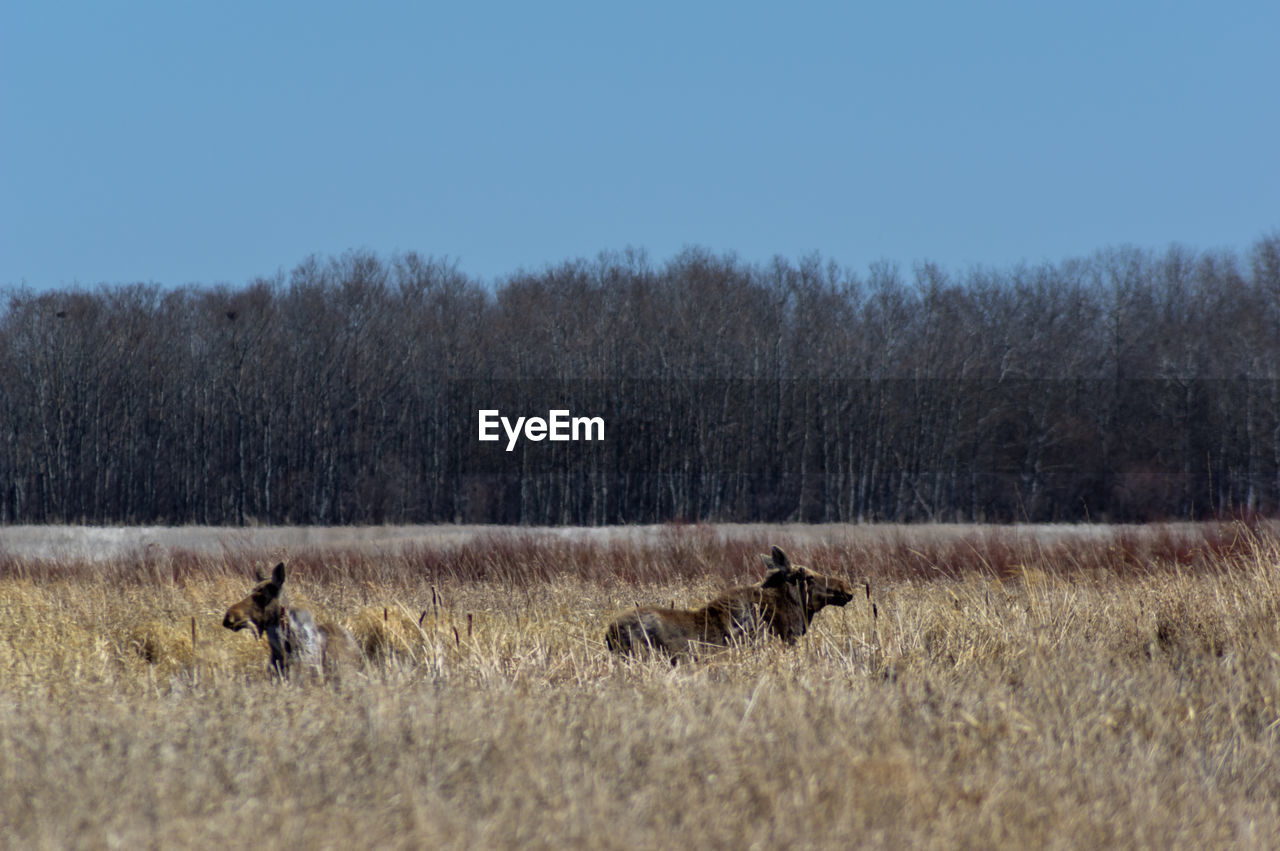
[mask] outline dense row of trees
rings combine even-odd
[[[954,275],[926,262],[908,272],[883,263],[861,276],[815,257],[757,265],[691,248],[659,266],[635,250],[523,273],[486,288],[446,262],[411,254],[386,259],[364,252],[307,260],[290,272],[240,288],[131,286],[41,293],[10,289],[0,305],[0,522],[337,523],[454,521],[593,524],[668,520],[1051,520],[1197,517],[1241,510],[1272,512],[1280,503],[1280,238],[1279,234],[1260,239],[1243,257],[1227,252],[1108,250],[1083,260]],[[604,442],[478,442],[476,412],[484,407],[514,418],[561,408],[606,419]]]

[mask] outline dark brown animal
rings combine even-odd
[[[358,659],[360,654],[353,638],[346,629],[337,624],[317,622],[309,609],[293,609],[289,604],[285,588],[286,573],[284,563],[279,563],[268,578],[258,574],[258,580],[247,597],[230,607],[224,617],[223,626],[234,631],[252,626],[259,637],[266,635],[270,653],[270,668],[283,677],[296,665],[320,675],[333,674],[343,659]]]
[[[837,577],[814,572],[805,567],[797,566],[794,570],[801,575],[795,579],[799,590],[804,611],[806,627],[810,624],[817,612],[829,605],[843,607],[853,599],[853,589],[847,582]]]
[[[770,556],[762,556],[770,568],[760,585],[736,587],[723,592],[704,607],[693,611],[647,607],[640,607],[617,618],[606,630],[606,645],[614,652],[626,654],[649,650],[667,653],[674,660],[700,648],[725,646],[768,631],[790,644],[805,633],[815,614],[827,605],[844,605],[853,598],[851,587],[838,577],[821,575],[801,566],[793,566],[785,552],[775,546]]]

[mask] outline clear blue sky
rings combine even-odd
[[[1112,245],[1244,249],[1280,225],[1280,3],[1082,2],[1070,3],[432,2],[9,2],[0,14],[0,284],[39,288],[126,282],[234,284],[352,248],[446,256],[481,280],[631,245],[661,262],[691,244],[754,261],[816,252],[861,272],[876,260],[937,262],[950,270],[1067,259]]]

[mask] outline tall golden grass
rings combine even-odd
[[[1280,540],[1270,526],[1221,525],[1111,530],[1087,539],[1030,536],[993,528],[942,538],[907,528],[853,545],[797,535],[728,540],[703,527],[678,528],[652,542],[583,543],[552,536],[509,536],[377,556],[366,551],[310,550],[288,554],[295,599],[348,625],[371,659],[331,682],[277,681],[268,673],[266,643],[219,628],[223,610],[279,552],[199,554],[153,548],[129,560],[57,563],[0,555],[0,835],[7,846],[30,848],[306,843],[320,847],[534,847],[668,848],[678,843],[771,847],[1276,847],[1280,842]],[[795,648],[772,641],[727,649],[689,665],[617,658],[603,647],[608,618],[638,603],[693,606],[725,585],[759,578],[755,556],[780,543],[796,560],[870,588],[846,608],[825,610]]]

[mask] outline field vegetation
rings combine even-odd
[[[1027,535],[988,526],[944,537],[908,527],[835,540],[786,528],[727,536],[710,526],[673,527],[655,535],[596,539],[538,533],[484,535],[377,552],[366,547],[200,551],[155,546],[106,560],[37,558],[0,551],[0,842],[26,848],[258,845],[337,847],[937,847],[1276,847],[1280,840],[1280,535],[1264,523],[1109,528],[1091,535]],[[721,650],[689,663],[617,657],[604,648],[605,624],[636,605],[696,607],[728,585],[759,580],[770,544],[782,545],[796,562],[847,579],[860,593],[847,607],[825,609],[793,648],[773,639]],[[220,628],[223,611],[277,560],[287,560],[294,599],[348,626],[369,660],[327,681],[272,678],[264,640]]]

